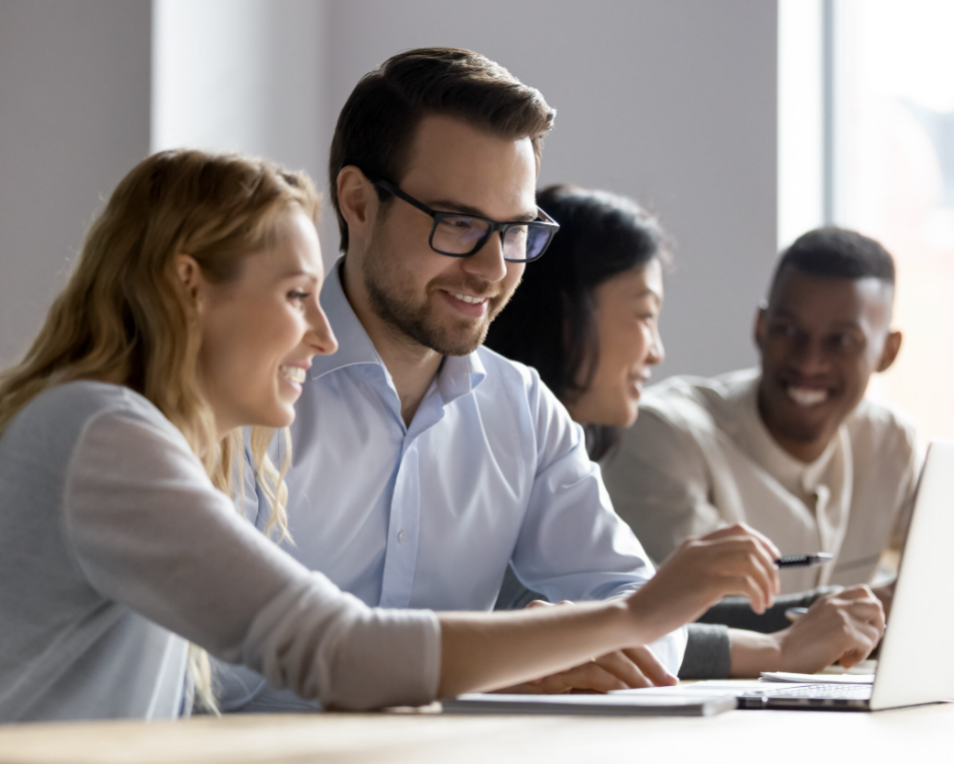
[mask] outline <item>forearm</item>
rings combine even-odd
[[[723,624],[731,628],[757,632],[765,634],[780,631],[792,624],[785,616],[786,609],[797,607],[808,607],[822,596],[839,591],[842,587],[820,587],[813,590],[789,595],[777,596],[773,605],[762,614],[755,613],[747,599],[739,597],[728,597],[715,604],[698,619],[698,623],[713,624]]]
[[[635,624],[632,612],[622,600],[599,603],[584,603],[569,607],[558,607],[527,611],[489,614],[477,613],[442,613],[438,615],[441,628],[441,674],[438,693],[441,698],[465,692],[489,690],[538,678],[573,666],[622,647],[643,644],[647,641]]]
[[[748,678],[757,677],[764,671],[776,671],[780,669],[782,658],[782,649],[779,641],[775,636],[739,629],[729,629],[729,637],[731,656],[729,676],[735,678]]]

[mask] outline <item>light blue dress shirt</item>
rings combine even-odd
[[[399,397],[388,372],[343,292],[338,267],[333,267],[320,297],[341,346],[336,355],[315,357],[291,426],[293,460],[287,475],[289,528],[294,541],[282,543],[288,553],[373,607],[492,611],[509,562],[522,583],[552,600],[603,600],[637,588],[654,573],[650,560],[628,526],[614,513],[597,465],[587,457],[583,432],[532,369],[508,360],[484,347],[467,356],[446,356],[409,427],[403,422]],[[652,645],[669,672],[677,672],[686,640],[683,629]],[[271,508],[251,482],[246,485],[243,513],[263,529]],[[236,708],[257,691],[250,676],[242,677],[247,695],[224,675],[225,707]],[[278,466],[285,460],[283,439],[275,438],[271,456]]]

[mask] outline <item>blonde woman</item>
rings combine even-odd
[[[318,201],[310,180],[264,161],[183,151],[154,154],[123,179],[89,234],[73,274],[23,361],[0,375],[0,721],[118,717],[174,717],[191,709],[186,673],[211,705],[206,651],[264,673],[272,685],[346,709],[424,703],[434,698],[526,681],[608,652],[645,645],[690,620],[726,592],[746,592],[757,610],[768,606],[777,587],[769,550],[746,538],[688,544],[646,586],[624,600],[541,611],[494,615],[372,609],[336,589],[327,579],[302,567],[240,517],[229,497],[232,457],[243,424],[278,429],[290,424],[304,374],[313,355],[335,352],[336,341],[317,300],[324,272],[315,227]],[[273,528],[281,536],[283,488],[279,471],[261,456],[255,474],[273,503]],[[253,436],[253,448],[268,442],[269,431]],[[195,659],[187,669],[190,641]]]

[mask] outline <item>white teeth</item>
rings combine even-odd
[[[479,304],[484,302],[488,298],[479,298],[461,294],[454,294],[453,296],[457,299],[461,301],[473,304]]]
[[[306,370],[300,367],[286,366],[284,365],[280,367],[280,372],[285,376],[292,381],[300,384],[305,382],[306,376]]]
[[[822,390],[788,387],[787,391],[789,398],[799,405],[805,407],[809,407],[817,405],[824,402],[828,397],[828,391]]]

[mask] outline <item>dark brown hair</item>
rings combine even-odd
[[[538,369],[542,380],[563,403],[573,402],[590,387],[599,359],[599,339],[594,312],[593,292],[599,285],[617,275],[657,259],[667,263],[672,245],[656,218],[631,199],[604,191],[593,191],[569,185],[553,185],[537,193],[537,204],[562,225],[542,259],[528,264],[521,284],[508,304],[490,326],[485,345],[507,357]],[[619,427],[584,424],[588,451],[592,460],[601,459],[619,439]]]
[[[330,151],[329,176],[332,202],[336,212],[341,237],[340,250],[345,253],[349,242],[347,225],[340,212],[336,179],[343,166],[356,165],[371,180],[387,180],[398,185],[404,172],[415,129],[423,117],[434,114],[456,116],[508,138],[530,137],[539,170],[543,139],[552,127],[555,111],[547,105],[539,91],[523,84],[502,67],[479,54],[465,50],[446,48],[428,48],[407,51],[394,56],[359,81],[339,115]],[[386,201],[390,195],[377,188],[380,200]]]

